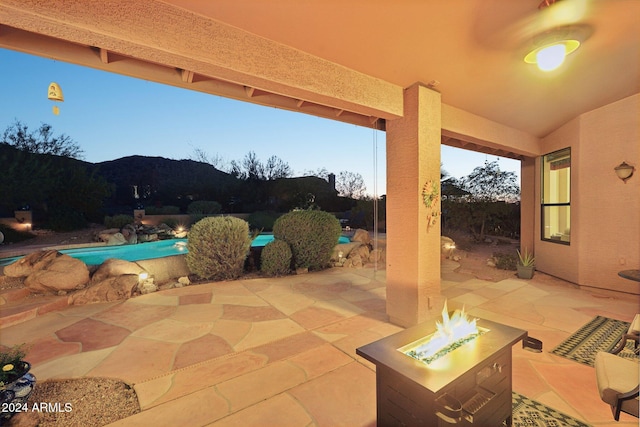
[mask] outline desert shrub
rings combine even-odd
[[[189,224],[192,225],[207,217],[207,215],[203,214],[192,214],[190,215],[189,216]]]
[[[222,208],[221,204],[215,201],[211,201],[199,200],[190,203],[187,208],[187,214],[216,214],[220,213]]]
[[[116,228],[120,229],[126,225],[134,223],[134,219],[133,216],[121,214],[122,215],[106,216],[105,215],[104,222],[105,227],[110,228]]]
[[[492,254],[495,261],[496,268],[504,270],[516,270],[517,268],[518,257],[516,253],[499,253],[497,252]]]
[[[149,206],[145,208],[145,214],[150,215],[171,215],[180,214],[180,209],[178,206],[166,205],[161,207],[153,206]]]
[[[199,221],[191,227],[187,244],[188,252],[186,256],[187,265],[190,271],[202,278],[208,279],[221,280],[235,279],[243,273],[244,262],[248,254],[250,246],[249,228],[246,221],[232,217],[207,217]]]
[[[292,252],[294,267],[299,268],[321,269],[328,265],[332,251],[338,241],[342,230],[338,219],[333,215],[324,211],[308,210],[286,213],[276,220],[273,229],[274,237],[288,243]]]
[[[292,252],[290,246],[284,240],[275,239],[264,246],[261,254],[260,271],[269,276],[287,275],[291,270]]]
[[[281,215],[277,213],[272,211],[258,211],[252,213],[247,219],[249,223],[251,229],[257,229],[265,231],[272,231],[276,219]]]

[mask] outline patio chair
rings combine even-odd
[[[599,393],[602,400],[610,405],[615,420],[618,421],[621,411],[638,417],[640,404],[639,395],[640,371],[638,362],[617,356],[625,347],[628,340],[634,341],[634,349],[637,354],[640,337],[640,314],[637,314],[626,333],[622,337],[610,353],[600,352],[596,353],[595,365],[597,384]]]
[[[627,332],[622,336],[620,340],[616,345],[609,353],[616,354],[621,352],[625,347],[628,340],[634,341],[634,350],[637,355],[639,351],[638,347],[640,342],[640,314],[636,314]]]

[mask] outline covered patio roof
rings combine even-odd
[[[0,0],[0,47],[7,48],[185,88],[382,129],[386,120],[402,116],[402,90],[419,81],[443,94],[443,143],[515,158],[537,154],[533,143],[577,116],[640,91],[640,38],[638,34],[640,3],[633,0],[563,0],[539,10],[539,0],[361,1],[336,2],[323,0],[266,2],[257,0],[204,2],[195,0],[85,1]],[[552,29],[567,26],[582,28],[586,40],[559,70],[545,74],[522,59],[538,36]],[[447,119],[460,112],[496,123],[524,143],[514,148],[502,146],[499,142],[473,140],[461,133]]]

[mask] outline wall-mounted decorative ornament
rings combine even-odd
[[[438,218],[440,216],[440,212],[438,208],[439,200],[439,183],[436,183],[432,180],[427,180],[422,189],[422,196],[423,202],[427,210],[427,231],[428,233],[431,227],[437,224]]]
[[[48,89],[48,99],[57,102],[64,102],[64,97],[62,91],[59,85],[55,82],[50,82]],[[60,111],[58,106],[54,104],[52,110],[55,115],[58,115]]]

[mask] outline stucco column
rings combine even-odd
[[[440,312],[442,307],[442,299],[440,293],[440,197],[433,205],[431,211],[437,213],[438,217],[428,216],[430,211],[423,202],[422,190],[426,183],[432,183],[440,194],[441,97],[439,93],[417,83],[404,90],[404,115],[402,119],[388,120],[386,124],[387,190],[387,264],[386,268],[387,290],[387,312],[391,322],[406,327],[420,323]],[[433,223],[428,227],[430,217]]]

